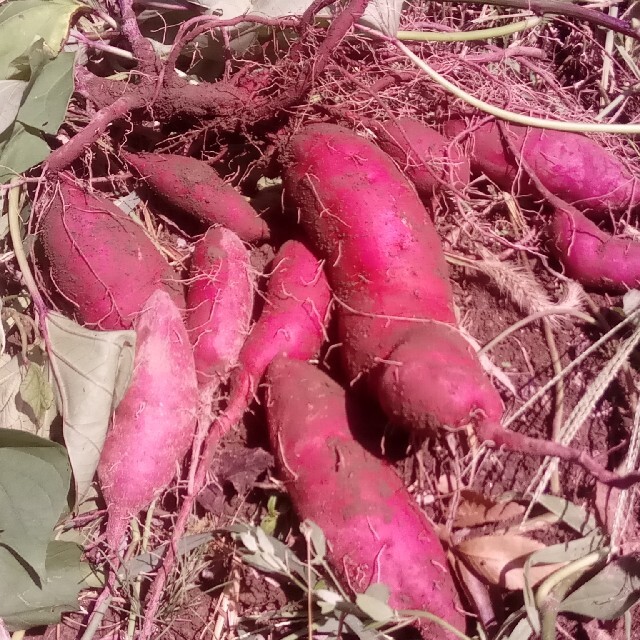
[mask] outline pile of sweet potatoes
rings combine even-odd
[[[80,188],[67,175],[40,215],[38,265],[51,298],[85,325],[107,329],[134,327],[138,336],[134,373],[128,392],[115,412],[99,466],[99,479],[108,509],[107,540],[115,553],[126,534],[126,523],[171,483],[197,434],[191,498],[204,482],[212,450],[223,434],[239,422],[255,397],[262,403],[274,454],[299,516],[316,521],[328,535],[334,567],[356,593],[377,581],[387,584],[396,609],[426,609],[461,631],[465,622],[440,539],[393,469],[360,443],[369,425],[361,410],[368,402],[381,409],[391,423],[421,435],[470,426],[484,443],[537,455],[553,455],[584,464],[612,485],[622,480],[584,460],[584,455],[560,445],[505,431],[501,425],[504,407],[500,394],[484,371],[471,344],[459,330],[444,252],[430,213],[423,203],[443,186],[459,195],[470,181],[469,164],[459,143],[465,126],[455,121],[444,130],[450,140],[419,122],[402,119],[375,129],[377,145],[335,124],[309,124],[291,135],[280,156],[291,233],[262,275],[252,265],[252,250],[272,237],[270,228],[245,199],[201,160],[161,154],[122,153],[157,203],[195,219],[205,228],[188,257],[188,266],[170,263],[142,227],[105,198]],[[638,201],[635,182],[613,158],[602,156],[600,181],[587,180],[573,164],[570,179],[556,170],[571,146],[595,149],[588,139],[513,129],[509,144],[488,124],[473,132],[472,169],[482,171],[502,188],[518,187],[535,196],[546,189],[570,203],[556,208],[552,223],[553,247],[568,275],[592,286],[634,286],[640,278],[634,257],[639,245],[610,237],[570,204],[581,205],[590,216],[633,207]],[[327,370],[319,357],[337,347],[342,367]],[[424,638],[453,637],[429,623],[420,625]]]

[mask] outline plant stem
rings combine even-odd
[[[398,31],[396,35],[397,39],[401,41],[432,42],[459,42],[479,40],[483,40],[511,35],[536,26],[542,23],[543,19],[538,17],[534,17],[521,21],[497,27],[469,31],[439,32],[403,31]]]
[[[22,278],[34,304],[42,322],[44,321],[45,309],[45,305],[32,274],[27,259],[22,242],[21,231],[20,208],[19,203],[20,193],[19,178],[14,178],[11,183],[14,186],[9,190],[8,201],[8,217],[10,237],[12,242],[15,258],[22,275]]]
[[[579,19],[623,34],[636,39],[640,39],[640,31],[634,28],[629,22],[596,10],[565,0],[489,0],[489,5],[529,10],[537,14],[559,15]],[[444,2],[450,2],[470,4],[478,4],[478,0],[444,0]]]
[[[510,335],[516,331],[533,322],[539,319],[553,315],[572,315],[582,320],[591,324],[595,324],[595,320],[586,314],[571,307],[552,307],[532,314],[511,325],[487,343],[478,351],[478,355],[485,354]]]

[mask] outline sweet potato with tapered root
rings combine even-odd
[[[353,435],[368,429],[370,420],[340,386],[315,367],[304,362],[278,357],[268,368],[266,379],[266,410],[272,448],[296,510],[302,519],[311,519],[321,527],[329,542],[329,559],[343,583],[357,593],[363,593],[371,583],[382,582],[390,589],[389,605],[398,610],[425,610],[437,616],[460,631],[464,630],[464,620],[442,546],[436,534],[394,470],[360,445]],[[452,640],[455,636],[436,624],[423,621],[419,625],[424,639]]]
[[[49,282],[52,297],[60,299],[60,305],[71,309],[80,323],[93,327],[110,330],[130,328],[136,314],[156,288],[163,286],[171,295],[178,306],[184,308],[184,295],[176,274],[142,228],[107,199],[87,193],[68,179],[63,178],[55,195],[43,212],[39,222],[38,241],[46,258],[40,266],[45,281]]]
[[[461,190],[469,183],[470,177],[469,162],[457,144],[453,144],[436,130],[412,118],[403,117],[384,123],[371,123],[379,147],[394,159],[400,168],[413,183],[421,197],[431,197],[434,192],[449,188]]]
[[[192,349],[180,312],[166,292],[158,290],[147,300],[134,325],[137,337],[133,376],[128,390],[115,411],[99,461],[98,474],[108,513],[107,542],[112,550],[116,550],[124,535],[128,520],[150,504],[157,495],[166,488],[175,475],[178,464],[189,450],[194,433],[198,398],[196,373]]]
[[[561,262],[567,275],[588,287],[614,292],[618,292],[640,287],[640,243],[631,239],[613,236],[601,229],[573,207],[566,206],[556,209],[550,225],[550,247]]]
[[[137,154],[122,152],[122,156],[138,173],[153,193],[168,204],[207,225],[221,225],[231,230],[246,242],[258,242],[267,240],[269,236],[268,226],[246,200],[232,187],[224,182],[207,163],[194,158],[170,154],[141,153]]]
[[[232,368],[236,366],[240,350],[249,332],[254,296],[254,278],[250,263],[249,251],[237,235],[228,229],[219,227],[210,229],[197,244],[191,262],[190,277],[187,289],[187,312],[186,323],[193,346],[197,373],[201,384],[213,381],[221,381],[227,378]]]
[[[333,125],[310,125],[292,137],[284,159],[286,195],[297,205],[299,219],[313,249],[324,259],[327,276],[338,302],[336,309],[343,364],[351,382],[360,378],[391,419],[421,434],[442,426],[457,428],[472,423],[481,442],[534,455],[553,455],[584,465],[602,482],[628,484],[630,477],[621,478],[605,470],[581,452],[549,442],[506,431],[501,427],[502,401],[496,389],[488,381],[473,350],[456,329],[452,294],[439,238],[418,196],[389,157],[374,145],[347,130]]]
[[[596,217],[602,217],[640,204],[640,184],[617,157],[590,138],[574,133],[529,128],[511,124],[502,126],[503,131],[509,136],[509,144],[504,139],[499,125],[495,122],[488,122],[470,132],[469,154],[473,168],[483,173],[503,189],[525,194],[535,194],[537,190],[520,166],[520,157],[524,159],[543,185],[556,196]],[[466,130],[466,124],[459,120],[451,120],[445,126],[445,133],[452,138]]]
[[[239,354],[238,365],[231,375],[229,408],[218,420],[220,436],[239,421],[251,401],[268,365],[277,355],[282,354],[294,359],[305,360],[313,358],[318,352],[325,338],[325,323],[331,298],[331,293],[321,263],[301,242],[291,240],[285,243],[274,257],[270,267],[271,273],[268,283],[262,313],[252,328]]]

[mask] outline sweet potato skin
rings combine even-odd
[[[386,357],[417,318],[427,318],[449,323],[455,322],[448,272],[437,233],[417,194],[390,158],[373,144],[339,126],[324,124],[308,126],[293,137],[284,159],[286,194],[298,208],[300,221],[313,250],[325,260],[325,269],[333,291],[339,302],[337,306],[340,338],[344,345],[342,352],[347,374],[353,379],[370,369],[381,358]]]
[[[593,140],[581,134],[529,128],[510,124],[504,126],[509,135],[512,146],[524,159],[541,182],[549,191],[570,204],[588,212],[590,216],[601,218],[613,212],[620,212],[640,204],[640,185],[619,160]],[[489,122],[482,125],[471,133],[470,157],[473,168],[484,173],[500,187],[511,191],[519,174],[519,164],[506,145],[496,122]],[[518,193],[537,194],[536,189],[525,176],[521,175],[515,188]],[[445,126],[445,133],[452,137],[465,130],[466,126],[461,120],[451,120]]]
[[[162,286],[169,292],[178,306],[184,308],[184,292],[171,267],[138,225],[107,199],[89,194],[68,180],[63,180],[40,220],[38,239],[43,249],[47,263],[41,267],[46,280],[51,280],[52,295],[61,294],[63,307],[71,302],[78,321],[88,326],[107,330],[128,329],[145,302],[157,287]]]
[[[446,558],[439,539],[393,469],[365,449],[353,438],[352,429],[359,430],[366,420],[355,404],[335,382],[310,364],[278,357],[269,367],[266,379],[267,398],[266,409],[272,447],[296,510],[302,519],[311,519],[321,527],[329,541],[330,559],[343,584],[359,594],[373,582],[382,582],[390,588],[390,606],[399,609],[420,609],[430,611],[458,629],[464,629],[464,621],[450,574],[446,570]],[[451,640],[452,636],[436,625],[424,622],[420,625],[423,638]]]
[[[137,171],[153,193],[169,204],[208,226],[214,224],[223,226],[233,231],[245,242],[261,242],[269,239],[269,230],[267,225],[245,199],[229,185],[225,183],[207,163],[194,158],[170,154],[141,153],[137,154],[122,152],[122,156]]]
[[[470,168],[468,159],[464,156],[458,145],[454,145],[436,130],[412,118],[403,117],[392,121],[372,125],[379,147],[393,159],[412,182],[421,196],[426,199],[447,185],[459,191],[469,184],[470,177]]]
[[[320,262],[302,243],[291,239],[281,247],[270,265],[271,275],[268,282],[265,299],[265,304],[259,319],[254,325],[241,350],[239,357],[238,375],[250,377],[252,388],[260,381],[268,365],[277,354],[285,354],[291,358],[306,360],[316,355],[325,337],[325,321],[331,299],[331,292]]]
[[[179,311],[166,292],[158,290],[147,301],[135,324],[137,341],[132,380],[126,393],[114,413],[98,466],[98,475],[108,511],[107,542],[115,550],[123,535],[127,520],[149,504],[158,493],[167,487],[175,474],[177,465],[189,449],[194,432],[198,398],[196,372],[191,345]]]
[[[203,384],[214,379],[223,380],[237,364],[240,351],[248,335],[253,308],[255,278],[251,268],[249,251],[237,235],[228,229],[219,227],[209,229],[196,246],[192,259],[187,294],[187,312],[186,323],[192,343],[199,382]]]
[[[561,262],[567,275],[590,288],[612,292],[620,292],[640,286],[640,244],[630,239],[617,237],[607,233],[574,208],[569,206],[555,210],[550,226],[551,249]]]
[[[504,408],[500,395],[485,374],[470,344],[460,334],[456,328],[442,323],[424,323],[409,331],[398,346],[390,353],[384,366],[377,369],[371,377],[371,383],[384,411],[395,423],[408,428],[434,432],[442,425],[455,428],[473,420],[495,424],[500,424]]]

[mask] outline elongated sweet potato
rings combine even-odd
[[[421,196],[426,198],[448,186],[458,190],[462,189],[469,183],[470,177],[469,162],[458,146],[454,145],[437,131],[412,118],[403,117],[391,122],[378,124],[373,122],[373,129],[377,139],[378,146],[395,160],[399,167],[412,182]]]
[[[430,525],[394,470],[362,447],[352,433],[368,429],[368,420],[341,387],[318,369],[304,362],[278,357],[268,368],[266,383],[267,394],[266,409],[272,447],[294,505],[301,519],[311,519],[321,527],[329,541],[330,561],[345,585],[357,593],[363,593],[371,583],[382,582],[390,589],[390,605],[397,609],[416,609],[429,611],[459,630],[464,630],[464,621],[441,543]],[[420,626],[424,638],[451,640],[455,637],[434,623],[423,622]]]
[[[640,286],[640,243],[627,238],[616,237],[604,231],[574,208],[568,206],[555,210],[550,226],[551,247],[562,263],[566,274],[588,287],[615,292],[619,292]]]
[[[510,137],[511,146],[524,159],[543,185],[556,196],[596,217],[603,217],[610,213],[623,211],[640,203],[640,184],[617,158],[596,142],[580,134],[529,128],[508,124],[503,127]],[[470,154],[471,162],[475,170],[483,172],[501,188],[534,195],[537,191],[525,173],[519,170],[519,159],[512,154],[496,122],[488,122],[471,132]],[[445,133],[452,137],[466,130],[466,124],[459,120],[451,120],[445,126]]]
[[[267,240],[269,236],[269,228],[246,200],[229,185],[225,183],[207,163],[194,158],[169,154],[160,154],[146,153],[135,154],[123,152],[122,156],[140,175],[153,193],[172,206],[207,225],[221,225],[231,230],[246,242],[258,242]]]
[[[110,201],[87,193],[68,180],[62,180],[56,194],[41,217],[38,238],[47,259],[41,267],[45,280],[51,282],[51,295],[61,298],[60,306],[71,306],[79,322],[89,326],[110,330],[130,328],[136,314],[156,288],[163,285],[179,307],[185,308],[182,287],[171,267],[139,226]]]
[[[268,365],[277,355],[282,354],[294,359],[305,360],[313,358],[318,352],[325,338],[325,322],[331,298],[331,293],[320,261],[300,242],[291,240],[286,242],[277,253],[271,264],[271,275],[268,282],[264,307],[258,320],[254,325],[239,354],[238,365],[232,374],[229,406],[225,414],[218,419],[220,436],[240,420],[252,399]]]
[[[115,411],[99,462],[98,473],[102,491],[108,510],[107,541],[112,550],[116,550],[123,537],[128,519],[150,504],[154,497],[166,487],[174,476],[178,464],[188,451],[194,434],[198,398],[196,373],[191,345],[179,311],[166,292],[158,290],[147,300],[134,325],[137,333],[137,341],[133,377],[127,392]]]
[[[215,379],[225,379],[237,363],[240,350],[249,332],[254,296],[254,279],[251,269],[249,252],[238,236],[227,229],[219,227],[210,229],[198,243],[193,254],[190,273],[190,281],[187,291],[187,327],[192,342],[199,382],[203,383]]]

